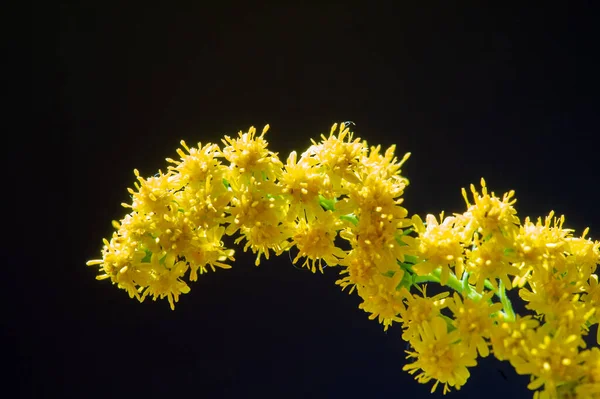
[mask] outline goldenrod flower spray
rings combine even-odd
[[[268,124],[258,136],[254,127],[234,138],[225,136],[221,146],[209,143],[192,148],[182,141],[178,160],[170,159],[167,170],[145,179],[135,170],[135,188],[129,190],[133,202],[122,205],[131,211],[122,220],[113,222],[115,231],[109,241],[105,239],[101,259],[86,262],[100,268],[98,279],[108,279],[141,302],[147,297],[168,299],[172,310],[180,295],[190,292],[189,283],[210,270],[231,268],[235,250],[224,245],[223,236],[235,236],[235,243],[256,254],[256,263],[294,249],[296,263],[315,272],[336,265],[340,271],[339,287],[357,292],[363,301],[359,306],[386,329],[393,323],[401,323],[403,338],[411,344],[406,356],[413,361],[403,367],[421,383],[433,382],[432,393],[441,383],[444,393],[463,387],[479,357],[493,356],[511,363],[518,373],[530,375],[533,398],[600,398],[600,351],[597,347],[587,348],[583,338],[599,320],[600,290],[596,268],[600,260],[600,242],[587,238],[587,228],[579,238],[563,227],[564,217],[555,217],[554,213],[534,221],[516,216],[514,191],[497,198],[482,178],[480,191],[471,184],[470,195],[463,189],[467,211],[449,216],[411,216],[403,206],[402,195],[409,182],[400,172],[410,153],[397,161],[394,145],[383,152],[380,147],[370,147],[350,131],[350,123],[333,124],[329,136],[324,135],[301,154],[292,151],[284,165],[275,153],[268,150],[265,138]],[[515,289],[532,314],[516,315],[507,293]],[[427,283],[438,283],[447,290],[433,296],[427,296]]]

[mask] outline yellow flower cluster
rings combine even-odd
[[[211,269],[229,268],[235,251],[225,246],[222,237],[236,235],[235,243],[256,254],[256,266],[262,258],[292,250],[298,253],[293,261],[315,272],[326,266],[339,266],[341,276],[336,284],[357,292],[363,301],[359,306],[387,328],[394,322],[400,322],[404,339],[412,344],[407,357],[414,360],[403,368],[423,383],[433,380],[432,393],[441,382],[444,392],[463,386],[478,358],[490,355],[510,362],[519,373],[530,375],[534,398],[600,397],[600,349],[587,349],[583,338],[599,320],[600,290],[595,272],[600,259],[600,242],[572,235],[572,230],[563,229],[564,218],[555,218],[553,213],[535,223],[528,218],[521,222],[515,211],[513,191],[500,198],[489,192],[482,178],[480,193],[471,185],[472,204],[463,189],[467,211],[449,216],[409,217],[401,196],[409,181],[399,173],[409,153],[398,162],[393,145],[382,154],[380,147],[371,147],[350,132],[348,123],[334,124],[328,137],[324,135],[299,156],[293,151],[284,165],[275,154],[267,149],[266,126],[258,137],[254,128],[233,138],[225,136],[222,147],[213,143],[191,148],[181,141],[180,160],[167,159],[171,166],[152,177],[142,178],[137,171],[131,204],[122,204],[132,211],[113,226],[116,230],[110,240],[105,240],[101,259],[86,262],[100,267],[100,279],[108,279],[142,302],[146,296],[168,299],[171,306],[191,288],[186,284]],[[507,294],[513,289],[533,314],[516,316]],[[440,283],[442,293],[428,297],[426,282]]]
[[[556,398],[565,397],[588,398],[600,397],[600,352],[597,347],[587,349],[583,338],[599,319],[600,291],[595,271],[600,259],[600,243],[586,239],[587,230],[579,237],[573,237],[571,230],[563,228],[564,217],[555,218],[553,212],[534,223],[528,217],[521,223],[513,206],[515,202],[512,191],[499,198],[488,191],[483,178],[481,194],[472,185],[473,204],[462,189],[467,206],[467,212],[437,219],[429,214],[424,224],[418,216],[413,216],[416,239],[416,258],[412,265],[407,265],[413,275],[413,283],[437,282],[454,290],[452,297],[446,292],[428,299],[422,289],[423,296],[406,301],[406,309],[400,312],[404,331],[403,336],[415,349],[408,354],[416,361],[403,367],[411,373],[419,371],[418,379],[423,382],[433,379],[446,385],[460,388],[469,376],[467,368],[476,364],[477,356],[486,357],[491,351],[497,359],[509,361],[519,374],[531,375],[530,389],[535,390],[534,398]],[[515,289],[532,315],[515,315],[507,293]],[[406,298],[413,294],[403,291]],[[595,340],[600,343],[600,331]]]

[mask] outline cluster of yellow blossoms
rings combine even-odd
[[[323,266],[339,266],[341,277],[337,284],[357,291],[363,302],[359,306],[387,328],[394,322],[401,323],[404,339],[412,344],[407,357],[413,361],[403,367],[423,384],[433,380],[432,393],[441,382],[445,393],[465,384],[478,357],[493,356],[510,362],[518,373],[530,375],[534,398],[600,398],[600,351],[597,346],[587,350],[584,338],[599,320],[600,290],[595,268],[600,261],[600,242],[574,236],[553,213],[533,223],[528,217],[522,223],[515,212],[513,191],[500,198],[489,192],[482,178],[480,193],[471,185],[472,204],[463,188],[467,211],[449,216],[409,217],[401,197],[409,181],[399,173],[409,154],[398,162],[392,146],[384,152],[353,136],[348,123],[334,124],[328,137],[323,136],[300,155],[292,151],[285,165],[266,146],[267,125],[258,137],[254,128],[233,138],[225,136],[222,147],[211,143],[191,149],[182,140],[178,160],[168,159],[168,170],[145,179],[136,171],[135,189],[128,189],[132,197],[129,214],[113,224],[116,230],[110,240],[105,240],[101,259],[87,262],[100,268],[98,279],[108,279],[142,302],[146,296],[167,298],[172,309],[180,294],[191,291],[184,279],[194,281],[209,269],[229,268],[235,251],[224,246],[223,235],[237,235],[235,242],[256,253],[256,265],[273,252],[276,256],[293,249],[303,267],[323,272]],[[506,292],[515,289],[532,314],[516,316]],[[438,283],[450,291],[427,297],[426,282]]]

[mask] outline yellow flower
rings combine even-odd
[[[515,249],[521,263],[520,268],[542,266],[540,263],[545,259],[554,259],[563,257],[566,247],[567,239],[570,235],[572,230],[562,228],[564,221],[564,217],[558,218],[553,218],[555,212],[551,211],[543,223],[540,217],[534,225],[528,216],[521,226],[514,240]]]
[[[232,235],[238,230],[243,227],[251,228],[260,222],[263,225],[268,224],[277,225],[282,221],[286,221],[287,205],[280,195],[280,187],[270,181],[261,181],[251,177],[247,183],[243,183],[236,181],[231,181],[231,187],[234,194],[230,205],[227,209],[228,215],[224,221],[229,224],[226,229],[226,234]]]
[[[487,279],[496,291],[498,288],[498,280],[502,281],[508,290],[512,289],[512,285],[508,275],[515,275],[519,274],[519,269],[511,264],[509,259],[504,252],[505,246],[503,240],[499,240],[497,235],[491,236],[488,240],[484,240],[475,232],[472,249],[466,251],[466,270],[469,274],[469,284],[475,284],[476,292],[483,292],[484,283]]]
[[[583,361],[581,365],[583,372],[582,372],[584,376],[581,382],[574,388],[579,398],[600,398],[600,350],[598,347],[594,347],[588,350],[582,351],[580,356]]]
[[[405,222],[405,219],[396,219],[391,215],[386,215],[379,212],[382,210],[375,210],[371,213],[365,213],[359,212],[361,215],[356,226],[352,225],[345,228],[340,234],[341,237],[348,241],[354,250],[359,250],[362,257],[377,268],[382,273],[398,270],[398,261],[404,260],[404,256],[408,253],[414,252],[414,245],[408,245],[404,242],[398,242],[399,237],[401,237],[403,232],[402,228]]]
[[[210,178],[222,179],[227,169],[218,158],[223,157],[223,155],[220,151],[218,145],[209,143],[204,146],[199,142],[197,147],[188,147],[185,141],[181,140],[180,145],[189,153],[187,154],[181,149],[176,150],[177,154],[181,156],[181,161],[177,161],[170,158],[165,159],[170,163],[177,165],[175,166],[169,166],[169,170],[175,172],[175,176],[182,181],[181,185],[199,183],[201,184]]]
[[[319,200],[320,195],[326,198],[336,198],[329,177],[316,164],[316,162],[303,154],[300,160],[297,162],[297,153],[293,150],[289,156],[279,182],[282,187],[282,193],[287,195],[290,207],[289,212],[289,218],[294,219],[297,217],[304,217],[305,213],[308,217],[312,217],[321,207]]]
[[[390,146],[386,151],[384,155],[380,155],[381,146],[374,147],[371,147],[368,156],[363,156],[360,163],[364,171],[362,171],[362,175],[369,175],[375,173],[380,180],[393,179],[398,186],[404,186],[408,185],[408,180],[404,177],[400,176],[402,165],[407,161],[411,154],[407,152],[402,159],[398,163],[394,153],[396,146],[394,145]]]
[[[190,281],[196,281],[198,271],[202,274],[207,272],[207,265],[214,271],[216,266],[222,269],[228,269],[232,267],[225,263],[227,261],[234,261],[234,250],[225,248],[222,238],[225,231],[224,226],[216,225],[208,229],[198,229],[186,248],[181,250],[180,254],[188,263],[190,267]]]
[[[356,172],[360,165],[360,160],[367,150],[366,142],[362,142],[360,138],[353,139],[353,136],[346,124],[339,124],[339,133],[336,137],[334,134],[338,125],[334,123],[331,129],[329,137],[321,134],[322,142],[318,144],[313,140],[313,145],[307,150],[306,155],[314,158],[317,163],[324,168],[324,172],[329,176],[335,190],[339,191],[341,187],[343,179],[353,184],[360,182]]]
[[[136,241],[132,242],[128,237],[120,236],[115,231],[110,241],[103,239],[104,245],[102,252],[102,259],[87,261],[87,266],[99,266],[100,271],[104,273],[95,278],[101,280],[110,278],[112,283],[117,285],[118,287],[127,291],[130,297],[140,299],[138,288],[138,284],[134,279],[134,270],[132,270],[132,264],[141,261],[145,254],[138,246]]]
[[[467,347],[472,350],[477,350],[480,356],[485,357],[489,356],[489,347],[486,338],[489,338],[491,329],[493,324],[492,315],[503,307],[501,303],[490,304],[493,293],[489,291],[477,301],[467,298],[463,301],[457,293],[454,293],[453,299],[448,301],[448,307],[454,315],[453,326],[456,328]]]
[[[481,181],[482,191],[480,195],[473,184],[470,186],[474,201],[473,205],[468,200],[466,191],[463,187],[462,193],[468,208],[464,215],[471,218],[471,223],[466,230],[477,231],[484,237],[499,231],[503,237],[509,237],[516,232],[517,227],[520,223],[513,206],[516,201],[514,198],[514,190],[504,194],[502,199],[496,197],[494,193],[488,194],[485,180],[482,177]]]
[[[282,164],[276,154],[266,149],[268,144],[264,137],[270,126],[266,124],[260,136],[256,137],[256,129],[252,126],[247,133],[239,132],[237,139],[233,139],[226,135],[222,141],[225,146],[222,151],[223,155],[230,163],[230,168],[241,175],[248,174],[256,176],[264,175],[269,180],[274,181],[281,173]]]
[[[310,219],[302,218],[297,222],[291,244],[296,246],[299,252],[293,261],[294,264],[302,257],[307,257],[301,267],[307,266],[314,274],[317,265],[320,271],[323,272],[322,265],[322,260],[329,266],[335,266],[346,256],[346,252],[335,245],[334,241],[337,235],[337,231],[342,227],[343,223],[339,216],[330,211],[325,211],[321,209]]]
[[[335,282],[344,289],[349,286],[351,287],[349,293],[353,292],[357,285],[360,286],[369,285],[375,274],[379,273],[377,268],[368,255],[359,248],[353,248],[344,259],[339,262],[343,268],[340,272],[340,275],[348,274]]]
[[[523,340],[529,331],[533,331],[541,324],[530,315],[525,316],[517,315],[514,321],[504,321],[500,320],[495,324],[493,324],[490,333],[490,338],[493,350],[494,356],[501,361],[515,359],[519,360],[522,356],[522,344]]]
[[[589,279],[586,283],[585,288],[585,293],[582,297],[582,301],[588,304],[594,311],[593,317],[591,319],[592,324],[598,324],[600,317],[600,285],[598,282],[598,277],[596,274],[592,274]],[[600,325],[597,328],[596,342],[600,345]]]
[[[144,214],[156,213],[160,215],[169,210],[169,206],[172,205],[173,197],[173,192],[181,188],[179,182],[172,178],[171,173],[164,174],[160,172],[155,176],[145,179],[141,177],[139,171],[135,168],[134,173],[138,181],[134,183],[136,191],[128,187],[128,191],[131,195],[133,200],[131,205],[124,205],[130,207],[133,211]]]
[[[543,325],[536,330],[528,330],[521,342],[521,353],[519,357],[512,357],[511,362],[519,374],[531,374],[531,381],[527,388],[535,390],[543,386],[549,398],[557,398],[557,387],[563,384],[578,381],[583,375],[584,370],[580,367],[581,362],[578,347],[586,344],[575,334],[565,334],[564,330],[560,328],[553,332],[549,325]]]
[[[448,332],[447,323],[440,317],[436,317],[429,321],[424,321],[419,327],[419,332],[410,342],[415,351],[408,351],[408,358],[415,358],[414,362],[406,365],[402,369],[412,374],[419,372],[414,379],[421,383],[426,383],[433,379],[435,380],[431,393],[435,391],[440,382],[444,385],[443,393],[445,394],[450,391],[450,387],[454,387],[458,390],[465,384],[470,375],[468,368],[477,365],[475,354],[460,339],[456,330]]]
[[[570,255],[567,259],[568,262],[573,262],[581,274],[582,280],[587,280],[586,276],[589,276],[596,271],[597,266],[600,262],[600,241],[595,242],[590,239],[585,238],[590,228],[586,228],[581,237],[565,237],[566,244],[565,251]]]
[[[405,288],[401,292],[405,298],[406,308],[402,311],[400,316],[403,324],[404,331],[401,337],[406,341],[412,341],[420,332],[419,327],[425,323],[431,321],[436,318],[441,316],[441,311],[447,307],[448,303],[445,298],[450,294],[447,292],[443,292],[432,297],[427,297],[427,285],[422,287],[418,287],[421,292],[422,296],[410,293]]]
[[[358,285],[357,289],[359,296],[364,300],[358,307],[366,312],[371,313],[369,317],[372,320],[377,318],[379,322],[384,325],[384,331],[387,331],[388,327],[394,322],[398,322],[402,321],[399,316],[405,308],[403,301],[404,296],[402,292],[396,289],[403,277],[403,270],[397,272],[390,276],[379,274],[374,275],[367,285]]]
[[[351,205],[357,208],[361,214],[369,214],[374,211],[385,216],[401,219],[406,217],[408,211],[399,205],[404,201],[400,198],[407,183],[406,180],[397,176],[400,179],[394,179],[390,177],[384,178],[380,175],[386,175],[378,169],[370,168],[359,174],[361,180],[359,184],[348,185],[348,195]]]
[[[292,235],[292,231],[287,224],[268,224],[257,221],[253,227],[242,227],[240,231],[241,235],[235,241],[236,244],[245,239],[244,251],[251,247],[252,252],[257,254],[255,265],[259,267],[261,254],[268,260],[270,258],[269,250],[273,250],[276,256],[280,255],[284,251],[289,248],[291,244],[288,240]]]
[[[536,270],[528,282],[529,286],[519,290],[519,295],[523,300],[527,302],[526,308],[534,310],[538,313],[548,315],[561,314],[573,299],[577,289],[571,282],[568,274],[562,275],[553,272],[552,262],[546,261],[548,265],[544,268]]]
[[[189,266],[184,262],[180,261],[175,263],[173,259],[167,259],[161,267],[158,255],[154,254],[151,261],[152,269],[149,274],[149,277],[147,282],[148,286],[143,293],[140,301],[143,301],[146,296],[151,295],[155,301],[158,297],[162,298],[167,297],[170,304],[171,309],[174,310],[174,302],[178,302],[180,294],[188,293],[190,290],[186,283],[180,280],[187,270]]]
[[[464,261],[463,254],[464,250],[463,245],[464,235],[462,231],[462,227],[456,217],[444,217],[443,213],[439,216],[443,223],[439,224],[434,215],[426,215],[427,228],[418,215],[413,216],[413,222],[416,230],[419,235],[417,239],[418,251],[420,258],[424,260],[413,267],[413,270],[419,275],[425,275],[429,274],[434,270],[441,266],[441,282],[444,286],[447,282],[452,267],[455,268],[457,277],[462,276],[464,265]]]

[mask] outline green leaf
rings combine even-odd
[[[404,262],[407,263],[414,264],[418,263],[419,259],[415,256],[411,255],[404,255]]]
[[[407,246],[408,244],[402,241],[402,236],[400,235],[395,237],[395,241],[401,246]]]
[[[160,265],[164,265],[165,261],[167,257],[167,254],[164,255],[164,256],[159,259],[159,263]]]
[[[149,263],[151,262],[152,252],[148,249],[144,249],[145,255],[143,259],[140,261],[143,263]]]
[[[445,315],[440,313],[439,316],[445,320],[448,328],[447,332],[449,332],[449,333],[457,329],[456,328],[454,325],[455,320]]]
[[[354,225],[356,226],[358,223],[358,218],[352,213],[353,214],[344,215],[340,216],[340,219],[343,220],[348,221]]]
[[[409,291],[411,287],[412,287],[414,283],[414,279],[412,274],[410,273],[404,273],[404,274],[401,281],[400,282],[396,287],[396,291],[400,291],[403,287],[408,289]]]
[[[414,272],[412,268],[413,264],[407,263],[398,262],[399,265],[402,269],[411,274],[414,274]]]
[[[334,211],[334,210],[336,199],[328,199],[324,197],[321,195],[319,195],[319,202],[320,204],[325,210]]]
[[[516,252],[515,249],[511,248],[505,248],[503,252],[504,255],[506,256],[514,254]]]

